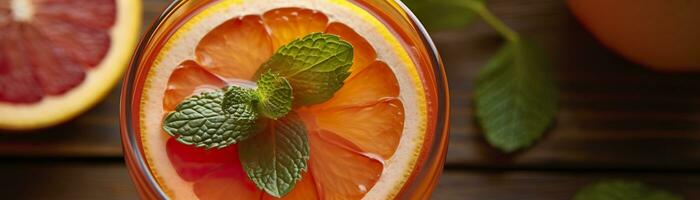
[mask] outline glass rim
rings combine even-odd
[[[123,79],[122,88],[120,96],[120,132],[122,140],[122,146],[126,164],[133,162],[139,171],[135,173],[132,168],[128,168],[132,181],[139,192],[143,192],[134,176],[140,176],[145,177],[145,181],[149,189],[155,191],[155,195],[160,199],[165,199],[169,198],[166,193],[160,186],[147,164],[140,147],[140,140],[136,136],[135,126],[132,122],[133,118],[139,116],[134,116],[132,109],[134,99],[130,98],[134,93],[134,84],[138,75],[139,67],[146,47],[153,38],[155,33],[160,30],[160,26],[163,21],[168,20],[171,15],[180,8],[181,3],[191,0],[174,0],[158,17],[143,35],[133,55],[127,71]],[[427,154],[441,153],[436,151],[436,143],[447,139],[449,134],[447,130],[449,126],[449,95],[448,84],[443,64],[438,51],[432,39],[423,25],[408,7],[404,3],[399,0],[385,0],[396,4],[406,15],[411,25],[420,37],[423,46],[425,46],[430,60],[433,73],[433,77],[436,84],[437,103],[438,107],[434,139]],[[430,162],[435,159],[444,160],[446,150],[441,155],[427,156],[426,163]],[[404,186],[404,190],[412,188],[409,182]],[[397,198],[402,195],[398,194]]]

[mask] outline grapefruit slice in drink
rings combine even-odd
[[[0,129],[19,130],[35,129],[54,125],[70,119],[91,107],[104,97],[119,79],[128,62],[137,39],[140,22],[140,1],[134,0],[2,0],[0,4],[0,57],[0,114]]]
[[[164,193],[173,199],[275,199],[257,188],[242,169],[235,144],[220,150],[204,150],[181,144],[161,130],[163,115],[172,111],[176,104],[191,95],[228,85],[249,84],[259,68],[280,46],[312,33],[321,32],[337,35],[354,46],[354,60],[350,76],[330,100],[316,105],[295,108],[292,112],[301,117],[308,131],[310,150],[309,167],[295,187],[284,199],[389,199],[397,196],[415,172],[419,158],[431,134],[427,129],[427,105],[425,92],[416,63],[412,60],[410,50],[378,19],[360,7],[347,1],[297,1],[289,2],[259,0],[255,1],[222,1],[211,4],[182,24],[162,46],[147,73],[140,98],[139,125],[140,141],[149,170]]]

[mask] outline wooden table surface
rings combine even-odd
[[[452,108],[449,149],[444,173],[434,194],[434,199],[483,199],[496,200],[519,199],[570,199],[577,189],[596,180],[614,178],[640,180],[685,196],[688,199],[700,199],[700,123],[700,74],[665,74],[648,70],[620,58],[601,46],[570,14],[562,0],[490,0],[488,6],[508,24],[518,31],[541,44],[552,58],[561,92],[560,101],[561,107],[555,125],[533,148],[510,155],[500,153],[487,145],[474,119],[472,106],[473,80],[478,68],[486,62],[502,43],[500,37],[481,21],[468,28],[436,32],[431,34],[442,54],[450,85]],[[70,123],[50,129],[28,133],[0,133],[0,191],[6,199],[137,199],[136,194],[123,162],[118,125],[119,87],[99,105]],[[144,27],[148,26],[168,3],[163,0],[145,0]]]

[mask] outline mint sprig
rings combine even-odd
[[[190,97],[178,105],[175,111],[168,114],[163,123],[163,129],[181,143],[197,147],[210,148],[222,148],[238,142],[250,136],[254,128],[254,122],[258,117],[257,113],[251,103],[248,99],[252,97],[250,93],[239,93],[236,99],[231,99],[227,106],[224,106],[224,93],[221,91],[215,91],[204,93]],[[229,91],[243,91],[247,90],[237,87],[230,87]]]
[[[295,113],[291,113],[283,118],[268,122],[267,131],[264,131],[239,144],[238,149],[242,165],[247,174],[257,186],[272,196],[280,198],[290,192],[298,181],[302,178],[301,174],[307,170],[307,161],[309,158],[309,149],[306,129],[300,118]]]
[[[404,0],[421,18],[430,24],[441,27],[452,27],[469,24],[474,16],[480,17],[503,37],[506,42],[501,49],[486,65],[481,68],[476,80],[474,97],[475,105],[475,113],[487,141],[493,146],[505,152],[511,152],[526,148],[535,143],[544,133],[554,120],[557,108],[557,89],[553,80],[552,67],[544,51],[532,42],[523,38],[490,12],[483,0]],[[464,20],[455,20],[454,18],[461,15]],[[433,12],[439,8],[441,14],[437,15]],[[439,22],[439,18],[446,19]]]
[[[655,188],[641,182],[624,180],[603,180],[605,181],[600,181],[587,186],[577,192],[573,199],[576,200],[648,200],[683,200],[681,196],[671,193],[667,191]]]
[[[349,75],[349,71],[353,58],[353,47],[347,42],[334,35],[314,33],[283,46],[258,71],[257,87],[253,89],[237,86],[232,86],[191,96],[180,103],[174,111],[170,112],[163,121],[163,129],[181,143],[200,148],[223,148],[233,144],[239,144],[239,155],[244,169],[251,180],[262,190],[275,197],[281,197],[289,193],[301,178],[301,174],[307,170],[307,163],[309,156],[309,147],[306,129],[302,121],[292,110],[293,106],[303,106],[321,103],[331,98]]]
[[[505,45],[479,72],[475,92],[476,115],[481,125],[487,140],[490,144],[506,152],[510,152],[531,146],[534,142],[542,136],[553,120],[557,105],[557,91],[551,79],[550,65],[540,49],[532,42],[519,39]]]
[[[480,70],[477,79],[474,98],[476,107],[476,115],[487,139],[490,144],[505,152],[511,152],[528,147],[541,137],[553,121],[556,114],[558,92],[553,80],[552,67],[546,54],[534,43],[524,39],[516,32],[512,30],[488,10],[483,2],[470,0],[463,2],[459,5],[476,13],[505,38],[506,42],[499,52]]]
[[[353,49],[352,45],[336,36],[322,33],[314,33],[302,38],[295,40],[290,43],[279,48],[275,54],[261,67],[261,72],[271,71],[284,77],[288,80],[294,89],[294,106],[312,105],[324,102],[331,98],[336,91],[342,87],[344,81],[350,74],[349,69],[352,64],[353,58]]]
[[[291,86],[287,79],[277,74],[270,72],[263,74],[257,82],[259,103],[257,105],[258,109],[264,116],[272,119],[276,119],[284,116],[292,110],[293,91]]]

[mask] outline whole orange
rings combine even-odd
[[[700,1],[696,0],[568,0],[568,4],[574,15],[605,45],[630,60],[655,69],[666,71],[700,71]]]

